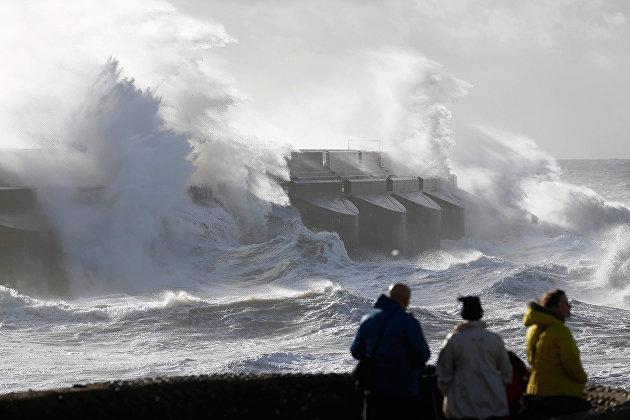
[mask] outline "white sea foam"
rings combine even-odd
[[[609,299],[609,303],[622,306],[630,309],[630,225],[626,224],[614,228],[609,231],[605,237],[604,242],[604,248],[605,252],[595,276],[600,287],[610,290]]]
[[[209,26],[182,16],[165,2],[119,3],[113,8],[136,24],[107,32],[122,44],[132,40],[119,57],[137,81],[124,78],[114,60],[107,63],[86,93],[80,94],[106,56],[91,36],[92,26],[73,7],[73,21],[85,22],[86,46],[74,51],[70,38],[53,47],[45,40],[31,61],[2,67],[3,75],[16,76],[21,68],[29,70],[8,96],[19,101],[0,100],[0,114],[13,118],[11,126],[2,126],[4,136],[20,133],[18,146],[35,145],[55,149],[31,169],[16,155],[2,162],[2,179],[38,186],[47,214],[61,236],[75,295],[64,300],[37,299],[0,286],[0,332],[3,338],[0,391],[66,386],[74,383],[153,376],[225,372],[348,371],[353,364],[348,348],[360,319],[392,282],[406,282],[413,288],[411,307],[422,324],[435,359],[445,335],[459,319],[456,295],[477,294],[482,297],[487,321],[523,357],[526,333],[521,320],[528,301],[554,286],[566,289],[575,306],[571,322],[587,371],[593,380],[627,387],[628,293],[628,249],[627,208],[612,201],[628,203],[627,171],[614,162],[576,165],[568,176],[533,140],[487,127],[470,134],[476,148],[460,153],[473,161],[455,160],[448,106],[470,87],[444,72],[440,65],[414,52],[386,48],[353,53],[343,62],[354,63],[330,86],[312,85],[310,105],[280,117],[314,138],[327,123],[344,134],[356,119],[335,122],[348,114],[361,117],[369,127],[382,127],[380,133],[402,157],[394,163],[404,170],[458,175],[459,186],[474,194],[475,203],[467,203],[467,238],[444,242],[444,249],[408,260],[371,257],[351,261],[337,233],[308,231],[294,215],[286,215],[276,237],[265,230],[268,215],[288,202],[277,181],[287,179],[284,145],[267,149],[263,134],[251,128],[267,126],[265,118],[244,123],[250,115],[239,108],[246,99],[216,56],[202,62],[195,51],[237,42],[218,24]],[[194,204],[185,193],[189,184],[212,186],[212,198]],[[49,187],[99,186],[93,197],[77,197],[72,190]],[[40,67],[30,65],[50,47],[60,56]],[[330,101],[356,106],[330,117]],[[160,50],[159,60],[131,56],[130,52]],[[152,17],[158,13],[171,29],[186,27],[189,31],[164,31]],[[68,58],[69,75],[60,74],[62,58]],[[111,15],[104,12],[99,24],[108,29]],[[24,88],[40,79],[42,92]],[[49,8],[40,9],[38,17],[48,19]],[[68,21],[53,19],[56,27]]]
[[[630,210],[621,203],[608,201],[590,188],[562,181],[560,168],[555,159],[540,149],[531,139],[484,126],[467,134],[476,139],[477,149],[458,153],[467,159],[457,162],[454,167],[459,175],[460,186],[474,195],[467,205],[467,232],[472,238],[489,239],[499,239],[511,235],[532,232],[559,232],[566,230],[582,235],[596,234],[602,229],[613,224],[630,222]]]

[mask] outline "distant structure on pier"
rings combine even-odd
[[[292,151],[288,164],[291,179],[287,186],[291,203],[299,212],[305,225],[311,229],[337,232],[349,253],[375,252],[386,253],[396,256],[412,256],[426,250],[440,248],[440,239],[457,239],[465,236],[464,199],[467,194],[456,186],[456,177],[443,178],[410,174],[394,174],[388,169],[386,153],[379,151],[349,150],[317,150]]]

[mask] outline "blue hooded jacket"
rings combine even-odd
[[[360,359],[370,355],[376,361],[377,371],[375,391],[403,396],[417,396],[419,392],[419,372],[431,355],[419,322],[411,315],[404,311],[401,304],[382,294],[374,304],[375,310],[364,316],[350,348],[353,358]],[[387,321],[386,326],[380,343],[375,354],[371,353],[380,333]]]

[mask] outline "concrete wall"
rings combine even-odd
[[[381,152],[350,150],[310,150],[308,151],[291,152],[291,158],[288,162],[288,166],[292,176],[298,176],[302,174],[315,173],[334,175],[356,174],[362,171],[368,173],[380,173],[384,170],[381,166]],[[326,153],[328,157],[328,166],[323,166],[323,157]]]
[[[439,205],[441,209],[441,235],[442,239],[458,239],[465,236],[465,219],[464,208],[461,206],[445,200],[437,196],[433,193],[425,191],[425,194]]]
[[[369,172],[380,172],[385,168],[381,168],[381,153],[373,151],[362,151],[362,167],[364,171]]]
[[[37,198],[34,190],[29,188],[0,188],[0,284],[8,286],[33,296],[58,296],[67,295],[68,291],[67,279],[63,268],[63,252],[55,232],[38,210]]]
[[[373,251],[387,254],[405,256],[406,242],[406,211],[402,205],[389,195],[384,194],[382,195],[368,195],[362,196],[350,195],[349,198],[356,206],[359,210],[359,249],[368,252]],[[391,254],[392,251],[396,251],[397,255]]]
[[[15,229],[0,224],[0,283],[16,289],[23,293],[35,296],[63,296],[68,294],[68,286],[63,267],[63,253],[57,237],[52,230],[41,231],[35,230],[31,231]]]
[[[397,192],[395,193],[404,192],[415,192],[420,190],[420,180],[417,178],[387,178],[387,190],[391,192]]]
[[[428,191],[432,191],[437,189],[438,187],[438,179],[434,177],[421,177],[419,178],[420,182],[420,188],[423,190]]]
[[[352,150],[347,151],[329,151],[330,167],[330,172],[355,172],[361,169],[358,165],[358,151]]]
[[[302,172],[322,172],[324,169],[322,163],[322,155],[323,151],[305,151],[301,152],[295,152],[291,153],[291,157],[287,163],[291,173]]]
[[[304,198],[328,195],[337,195],[341,194],[343,185],[340,180],[302,180],[298,181],[293,181],[289,183],[289,196],[306,197]]]
[[[344,181],[344,192],[347,194],[385,194],[387,191],[387,181],[384,179],[348,179]]]
[[[0,188],[0,213],[19,213],[30,212],[34,210],[36,206],[36,198],[34,190],[30,188]]]
[[[423,203],[422,192],[412,193],[393,193],[392,196],[404,206],[406,210],[406,255],[410,257],[417,255],[422,252],[427,250],[440,248],[441,230],[441,210],[437,204],[430,206]],[[413,197],[416,193],[417,197]]]
[[[292,205],[296,207],[300,213],[303,222],[305,226],[314,231],[324,231],[337,232],[340,238],[344,243],[346,250],[350,255],[354,255],[358,252],[359,240],[359,215],[357,209],[357,214],[346,214],[332,210],[301,199],[295,196],[292,200]],[[347,200],[346,198],[340,197],[339,200]],[[350,202],[349,205],[354,205]]]

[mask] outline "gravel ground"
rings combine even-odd
[[[360,419],[362,396],[354,387],[351,377],[346,374],[274,374],[270,375],[222,375],[140,379],[136,380],[78,385],[68,388],[44,391],[33,391],[0,395],[0,419],[53,417],[98,419],[119,417],[160,418],[262,419]],[[598,385],[588,385],[585,395],[595,407],[595,411],[574,418],[605,419],[630,419],[630,395],[627,391]]]

